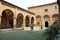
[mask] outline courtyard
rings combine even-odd
[[[0,40],[45,40],[47,36],[45,33],[46,31],[45,30],[35,31],[31,32],[33,31],[28,31],[24,30],[26,31],[22,30],[9,30],[11,31],[6,31],[0,32]]]
[[[44,40],[49,39],[47,40],[52,39],[53,40],[53,39],[57,40],[56,39],[55,37],[59,37],[58,38],[56,38],[60,40],[60,36],[58,35],[60,35],[60,31],[58,31],[54,30],[44,30],[49,28],[52,27],[54,29],[58,27],[58,30],[59,28],[58,25],[59,27],[59,24],[55,24],[57,21],[58,23],[60,19],[58,18],[60,17],[59,14],[60,16],[59,11],[60,13],[59,8],[60,8],[57,3],[57,2],[48,3],[48,4],[34,6],[34,5],[30,7],[27,7],[28,10],[27,10],[16,5],[7,1],[3,0],[4,1],[0,0],[0,40]],[[19,3],[19,5],[23,3],[21,3],[20,4],[21,0]],[[29,2],[27,4],[29,4],[30,0]],[[34,29],[34,31],[31,30]],[[46,32],[49,31],[49,33]],[[53,34],[57,33],[56,34],[56,35]],[[13,1],[14,2],[17,0]],[[60,6],[60,1],[59,4]],[[24,5],[26,6],[26,4]],[[51,32],[51,36],[50,34]],[[40,1],[39,2],[40,4]],[[47,35],[48,34],[50,35]]]

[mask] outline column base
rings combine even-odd
[[[25,27],[22,27],[22,30],[25,30]]]
[[[16,27],[11,28],[14,30],[16,30]]]

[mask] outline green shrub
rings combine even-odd
[[[46,32],[48,35],[47,40],[54,40],[54,36],[58,34],[59,24],[58,22],[54,22],[52,26],[50,26],[50,28],[46,30],[48,32]]]

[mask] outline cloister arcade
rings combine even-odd
[[[31,25],[32,23],[36,25],[34,26],[35,28],[37,24],[37,26],[41,24],[44,26],[42,27],[47,27],[51,26],[51,23],[52,25],[54,21],[58,21],[59,19],[58,20],[59,15],[57,14],[48,15],[50,14],[39,15],[41,14],[37,15],[33,12],[33,13],[29,11],[14,5],[4,1],[0,1],[0,27],[1,25],[0,29],[8,29],[13,28],[13,29],[26,27],[30,27],[30,23]]]
[[[14,23],[14,13],[10,9],[5,9],[5,10],[3,10],[3,12],[2,12],[2,16],[1,16],[1,24],[2,24],[2,26],[1,29],[12,28],[14,27],[14,24],[16,22],[16,28],[21,28],[21,27],[24,27],[23,25],[25,25],[25,27],[30,27],[30,23],[34,23],[34,17],[31,17],[29,15],[26,15],[25,20],[24,20],[24,15],[22,13],[18,13],[16,20]],[[25,22],[24,21],[25,21]],[[24,24],[25,23],[25,24]]]

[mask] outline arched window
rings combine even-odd
[[[41,21],[42,20],[40,15],[37,15],[36,18],[37,21]]]
[[[44,20],[46,21],[50,20],[50,19],[49,15],[44,15]]]
[[[52,17],[54,21],[58,21],[59,19],[59,15],[58,14],[54,14]]]

